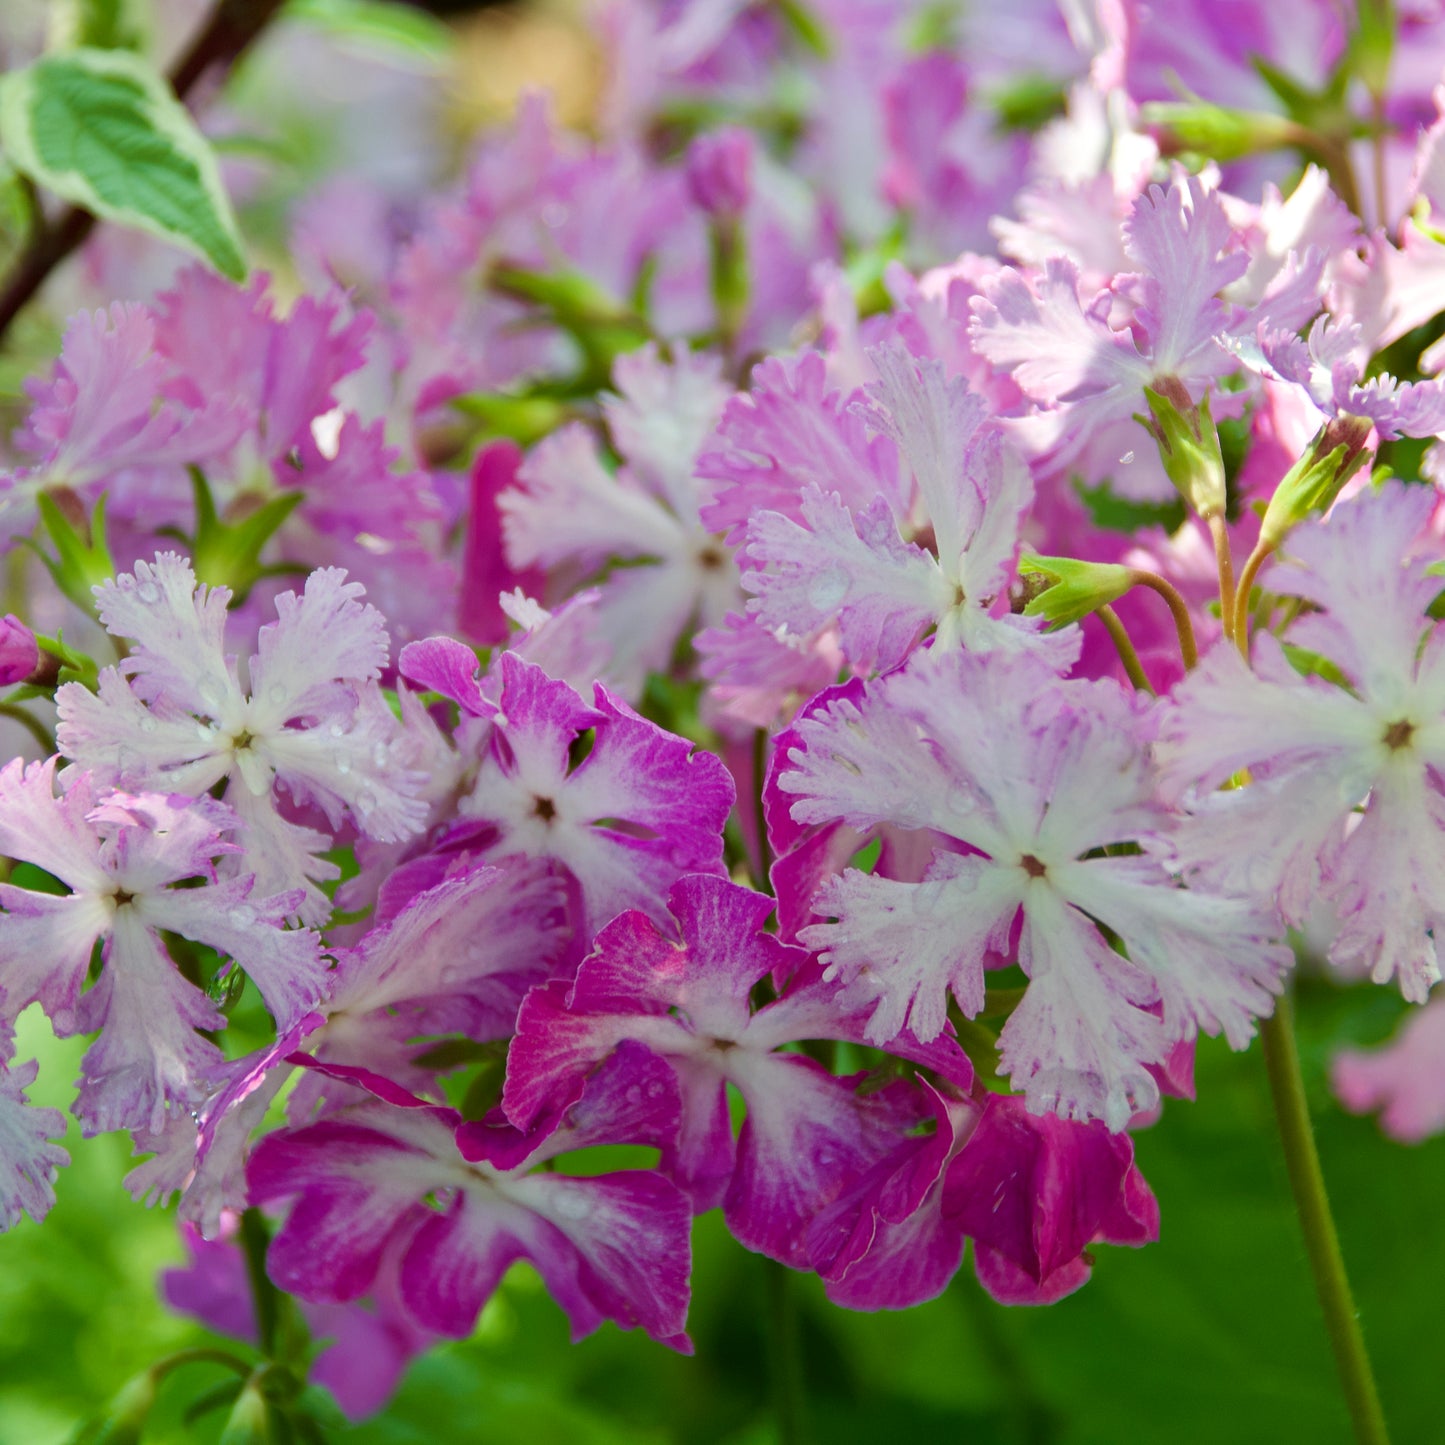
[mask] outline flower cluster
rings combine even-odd
[[[911,48],[901,14],[820,5],[811,49],[801,7],[746,8],[731,25],[630,0],[608,12],[609,81],[594,142],[564,132],[537,99],[482,143],[453,193],[304,227],[305,257],[318,278],[363,251],[374,270],[350,290],[323,283],[282,314],[262,275],[240,287],[188,266],[150,298],[77,314],[0,471],[0,527],[25,599],[0,640],[8,704],[48,746],[13,745],[0,789],[0,1228],[53,1204],[64,1117],[27,1101],[36,1066],[16,1058],[16,1020],[35,1003],[58,1035],[89,1035],[73,1112],[84,1133],[130,1132],[136,1198],[178,1203],[197,1261],[170,1292],[244,1334],[233,1235],[248,1207],[276,1221],[267,1268],[328,1333],[374,1335],[384,1382],[437,1337],[466,1337],[512,1262],[529,1260],[580,1337],[608,1320],[685,1351],[692,1217],[716,1208],[743,1247],[819,1277],[849,1309],[905,1308],[941,1293],[965,1258],[999,1301],[1047,1304],[1085,1284],[1099,1244],[1146,1245],[1160,1221],[1131,1140],[1191,1083],[1201,1034],[1243,1050],[1291,982],[1297,938],[1334,978],[1393,984],[1417,1012],[1389,1051],[1337,1059],[1339,1095],[1407,1138],[1445,1127],[1435,928],[1445,926],[1445,523],[1434,481],[1445,439],[1445,384],[1399,348],[1439,307],[1420,298],[1442,271],[1440,121],[1380,137],[1382,215],[1364,214],[1350,171],[1303,170],[1287,196],[1259,77],[1296,53],[1256,4],[1258,68],[1241,59],[1212,7],[1102,6],[1093,27],[1030,2],[994,34]],[[770,113],[789,66],[806,82],[780,133],[696,121]],[[1264,138],[1190,171],[1234,105]],[[338,1355],[321,1373],[359,1414],[385,1390],[345,1375]],[[1212,92],[1213,109],[1167,102],[1174,76]],[[1048,91],[1047,114],[1018,124],[1023,79]],[[1355,51],[1329,30],[1320,53],[1346,67]]]

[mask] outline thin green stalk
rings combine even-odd
[[[788,1268],[775,1260],[766,1258],[762,1260],[767,1286],[767,1314],[770,1338],[770,1374],[779,1445],[808,1445],[810,1438],[807,1423],[796,1292]]]
[[[1359,1445],[1388,1445],[1388,1433],[1328,1200],[1305,1097],[1293,1025],[1291,1001],[1287,995],[1278,1000],[1273,1016],[1261,1022],[1264,1053],[1282,1148],[1314,1278],[1341,1383]]]
[[[1146,692],[1153,696],[1157,695],[1144,670],[1137,653],[1122,622],[1112,607],[1105,605],[1097,608],[1095,613],[1111,637],[1130,682],[1139,690]]]
[[[0,704],[0,716],[11,719],[25,728],[38,743],[44,755],[48,756],[55,752],[55,742],[42,723],[25,709],[9,702]]]

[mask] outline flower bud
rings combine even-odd
[[[1262,521],[1258,546],[1266,550],[1275,548],[1296,524],[1312,513],[1325,511],[1333,502],[1345,484],[1366,458],[1365,445],[1372,427],[1370,419],[1351,415],[1342,415],[1329,420],[1313,438],[1308,449],[1280,482],[1269,502]]]
[[[1135,585],[1134,569],[1118,564],[1096,563],[1069,558],[1047,557],[1026,553],[1019,558],[1018,570],[1029,598],[1022,612],[1027,616],[1042,616],[1057,627],[1074,622],[1121,597]]]
[[[747,130],[736,126],[729,126],[698,137],[689,147],[686,164],[686,179],[692,200],[704,213],[717,220],[736,220],[746,208],[752,193],[753,137]]]
[[[1185,387],[1173,376],[1158,379],[1155,386],[1143,388],[1153,418],[1135,417],[1155,437],[1166,472],[1178,491],[1202,519],[1223,514],[1226,503],[1225,473],[1217,429],[1211,417],[1208,391],[1197,408]]]
[[[40,664],[40,648],[34,633],[14,615],[8,613],[0,622],[0,686],[8,686],[25,681],[37,672]]]

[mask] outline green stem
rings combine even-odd
[[[1287,995],[1278,1000],[1273,1016],[1261,1022],[1265,1059],[1284,1156],[1314,1278],[1341,1383],[1359,1445],[1388,1445],[1388,1433],[1330,1208],[1306,1102],[1292,1020],[1292,1005]]]
[[[1187,605],[1178,590],[1165,579],[1157,574],[1137,568],[1132,574],[1135,583],[1151,589],[1161,596],[1170,610],[1176,629],[1183,663],[1186,671],[1192,670],[1198,661],[1197,645]]]
[[[35,717],[22,707],[8,703],[0,703],[0,716],[8,718],[23,726],[40,745],[43,755],[48,757],[55,752],[55,742],[43,725]]]
[[[1125,627],[1112,607],[1104,605],[1097,608],[1095,613],[1108,632],[1115,646],[1129,680],[1137,689],[1155,696],[1155,691],[1147,676]]]
[[[266,1257],[269,1244],[269,1231],[260,1210],[249,1208],[242,1213],[239,1232],[254,1306],[259,1347],[263,1355],[274,1358],[277,1339],[280,1311],[280,1295],[266,1272]]]
[[[763,1262],[767,1288],[767,1316],[769,1320],[771,1381],[779,1445],[806,1445],[810,1438],[807,1427],[797,1300],[788,1268],[775,1260],[765,1258]]]

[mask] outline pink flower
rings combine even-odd
[[[17,759],[0,772],[0,851],[50,872],[71,891],[61,896],[0,884],[0,976],[6,1032],[23,1007],[38,1000],[60,1035],[101,1031],[84,1058],[77,1114],[89,1134],[128,1126],[159,1132],[173,1106],[189,1107],[200,1099],[203,1077],[222,1055],[196,1031],[223,1028],[224,1018],[207,995],[180,974],[164,946],[161,929],[218,949],[255,982],[280,1030],[290,1027],[324,991],[328,977],[315,934],[282,927],[299,901],[299,893],[267,897],[249,876],[218,880],[215,860],[236,850],[223,836],[237,827],[233,812],[212,799],[100,792],[90,774],[67,774],[62,795],[55,795],[55,760],[23,767]],[[99,980],[82,993],[96,940],[104,940]],[[198,878],[199,887],[172,886]]]
[[[862,830],[886,824],[941,834],[959,851],[938,849],[921,881],[907,882],[851,869],[822,886],[813,910],[834,920],[802,929],[800,941],[820,951],[845,1007],[873,1009],[866,1037],[883,1044],[906,1026],[925,1041],[943,1030],[950,993],[967,1017],[984,1005],[985,969],[1014,955],[1031,981],[1000,1037],[1003,1070],[1024,1088],[1030,1107],[1078,1119],[1103,1118],[1115,1131],[1158,1097],[1150,1067],[1162,1065],[1176,1043],[1200,1030],[1225,1033],[1238,1048],[1253,1034],[1252,1017],[1268,1012],[1290,957],[1264,911],[1220,893],[1186,892],[1174,885],[1170,819],[1156,800],[1137,700],[1111,682],[1061,682],[1033,658],[929,653],[875,683],[856,701],[842,697],[795,725],[799,741],[776,780],[796,823],[840,822]],[[1120,953],[1099,929],[1102,922],[1124,945]]]
[[[1176,692],[1162,725],[1159,751],[1165,784],[1189,806],[1193,822],[1179,833],[1180,857],[1190,875],[1205,884],[1257,898],[1292,926],[1302,925],[1318,901],[1332,906],[1341,923],[1328,954],[1337,967],[1384,982],[1395,976],[1405,997],[1421,1002],[1439,973],[1433,933],[1445,922],[1445,806],[1436,771],[1445,763],[1445,672],[1441,634],[1425,614],[1441,588],[1429,556],[1412,556],[1432,516],[1434,491],[1390,482],[1336,507],[1328,520],[1299,526],[1288,539],[1289,559],[1261,575],[1262,589],[1310,605],[1287,629],[1286,644],[1332,663],[1339,681],[1300,674],[1273,633],[1255,633],[1252,672],[1227,643],[1217,646]],[[1219,793],[1219,785],[1248,768],[1250,786]]]
[[[100,617],[110,631],[135,643],[121,667],[102,670],[98,695],[73,682],[57,690],[61,751],[116,786],[202,794],[225,779],[225,800],[241,819],[237,868],[255,875],[261,892],[282,892],[305,882],[302,920],[319,923],[331,909],[317,882],[336,876],[335,866],[316,856],[331,844],[325,835],[290,820],[278,810],[275,785],[282,782],[296,801],[315,803],[335,828],[346,818],[382,842],[405,837],[422,824],[426,811],[416,796],[423,779],[406,766],[402,735],[376,684],[389,649],[382,614],[358,601],[363,589],[337,568],[312,572],[301,596],[289,591],[277,598],[278,622],[262,627],[246,681],[222,644],[230,591],[198,585],[189,563],[171,552],[97,589]]]

